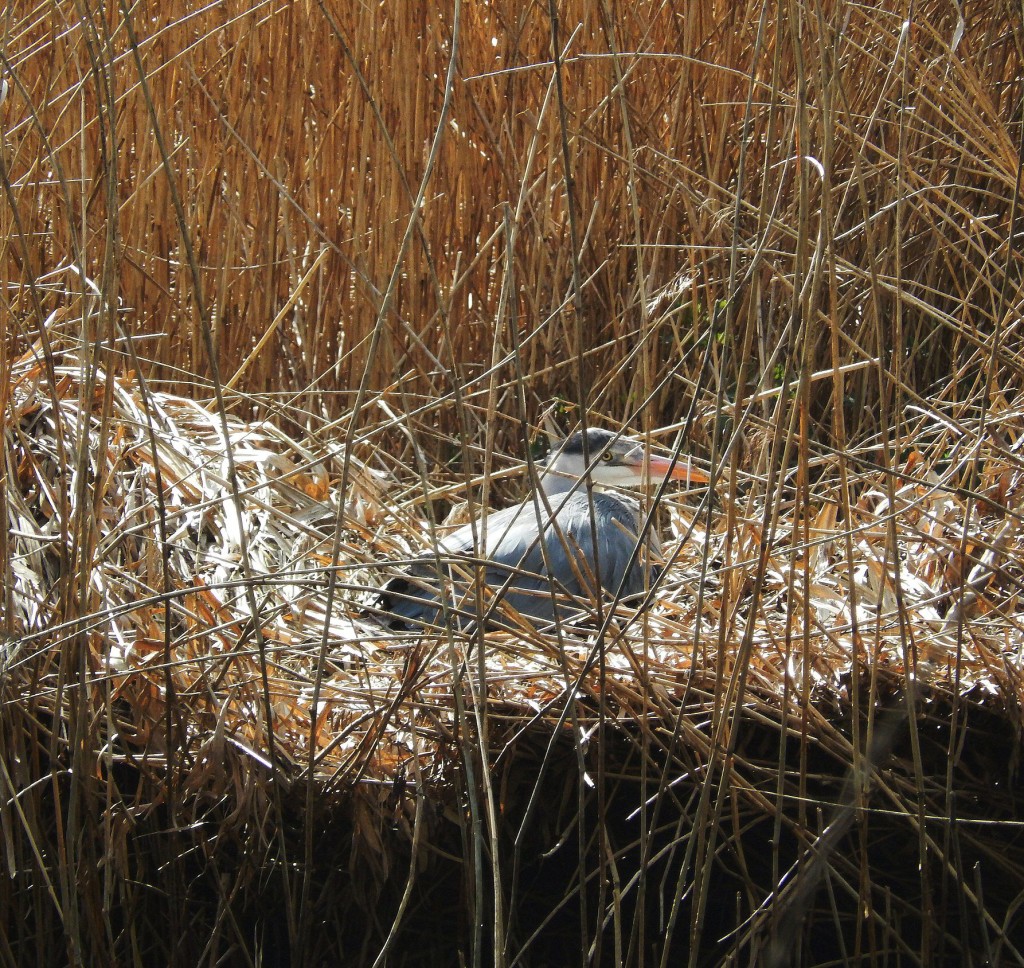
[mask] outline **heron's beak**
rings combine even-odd
[[[691,484],[710,484],[710,477],[693,466],[688,458],[681,458],[674,463],[669,459],[658,456],[649,456],[646,461],[651,479],[656,480],[667,477],[676,480],[681,480]]]

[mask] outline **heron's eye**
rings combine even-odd
[[[613,454],[609,451],[605,451],[601,456],[601,460],[607,462],[611,462],[613,459]]]

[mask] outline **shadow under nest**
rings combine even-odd
[[[529,965],[597,963],[806,965],[896,963],[961,964],[1019,964],[1024,941],[1024,837],[1020,825],[1019,736],[1000,707],[983,696],[960,697],[954,736],[952,697],[937,690],[919,693],[913,723],[894,677],[877,708],[876,771],[858,810],[852,806],[849,764],[821,744],[760,715],[740,717],[728,766],[701,763],[665,722],[652,723],[651,741],[644,746],[635,728],[607,719],[578,751],[573,728],[538,718],[503,749],[491,777],[500,802],[497,837],[507,964]],[[370,819],[351,790],[315,789],[311,810],[304,781],[278,787],[263,778],[264,802],[241,803],[230,794],[167,797],[157,773],[128,759],[111,768],[124,801],[141,807],[123,846],[133,878],[114,885],[108,914],[111,948],[155,964],[372,964],[391,933],[387,965],[438,965],[494,963],[494,856],[468,802],[466,762],[452,748],[444,784],[424,791],[414,881],[402,908],[410,867],[415,791],[407,778],[387,791],[380,814]],[[12,903],[33,877],[24,871],[5,882],[8,951],[16,958],[59,964],[62,940],[33,930],[35,906]],[[44,855],[58,855],[60,800],[68,809],[70,774],[45,760],[39,740],[37,769],[61,777],[37,803],[47,832]],[[814,704],[833,727],[849,737],[853,722],[849,696],[834,694]],[[896,810],[886,792],[902,785],[920,792],[918,816]],[[103,891],[103,872],[82,872],[84,894]],[[300,894],[306,929],[298,935],[286,912],[298,909]],[[706,715],[698,697],[682,715],[696,722]],[[109,850],[109,830],[85,827],[91,834]],[[921,778],[915,776],[911,725],[916,732]],[[495,732],[501,732],[501,710],[490,709]],[[311,866],[303,861],[312,824]],[[105,783],[83,789],[102,799]],[[919,869],[924,840],[930,867]],[[165,804],[177,798],[173,820]]]

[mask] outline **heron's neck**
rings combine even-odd
[[[586,484],[575,476],[561,473],[548,468],[540,478],[540,486],[543,493],[550,498],[556,495],[563,494],[573,489],[585,489]]]

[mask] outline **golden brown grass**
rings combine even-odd
[[[1024,23],[1013,5],[891,4],[509,4],[226,3],[92,7],[55,1],[10,5],[4,16],[0,236],[5,454],[1,817],[0,964],[398,963],[551,964],[1022,963],[1019,816],[1021,401],[1019,199]],[[520,493],[515,467],[549,413],[565,429],[581,414],[690,448],[715,469],[717,500],[667,499],[673,561],[653,610],[597,632],[386,641],[358,613],[384,561],[417,551],[454,498],[497,504]]]

